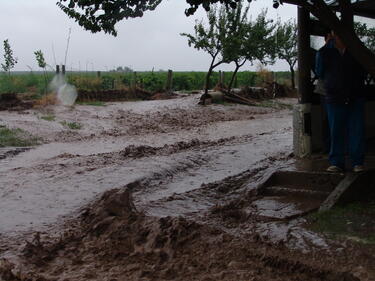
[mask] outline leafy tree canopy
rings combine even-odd
[[[4,63],[1,63],[1,67],[4,72],[8,72],[10,76],[10,70],[17,64],[18,60],[16,57],[14,57],[13,51],[11,47],[8,39],[7,39],[3,41],[4,51]]]
[[[144,12],[154,10],[163,0],[58,0],[57,4],[62,10],[66,14],[77,21],[79,25],[92,32],[98,32],[102,31],[117,36],[115,25],[123,19],[142,17]],[[211,5],[218,2],[223,3],[232,8],[235,8],[238,1],[240,0],[185,0],[189,6],[185,11],[185,15],[193,15],[200,5],[202,6],[208,11]]]
[[[279,23],[275,33],[276,48],[275,52],[276,52],[278,58],[284,60],[288,63],[291,73],[291,84],[293,88],[295,88],[294,69],[297,62],[298,56],[297,41],[297,25],[294,21],[290,21],[283,23],[284,24]]]
[[[95,32],[103,31],[111,34],[116,35],[115,24],[124,19],[138,17],[142,17],[144,12],[155,9],[163,0],[58,0],[57,5],[69,16],[77,21],[79,25],[90,31]],[[330,8],[325,0],[274,0],[274,7],[283,2],[291,2],[305,8],[339,35],[353,55],[367,70],[373,76],[375,76],[375,54],[364,45],[355,33],[352,24],[353,9],[351,7],[351,0],[338,0],[338,9],[341,13],[341,19]],[[211,4],[220,2],[224,4],[228,7],[235,8],[240,0],[185,0],[189,6],[185,11],[186,15],[192,15],[201,6],[209,11]]]

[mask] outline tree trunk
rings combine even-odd
[[[44,67],[43,71],[44,79],[45,84],[44,82],[44,94],[47,95],[47,85],[48,87],[47,79],[46,70]]]
[[[236,75],[240,67],[240,65],[239,67],[236,63],[236,67],[232,75],[230,82],[228,86],[228,92],[231,92],[232,86],[234,82],[235,78]]]
[[[235,62],[236,66],[236,67],[231,78],[228,88],[228,92],[230,92],[232,88],[236,75],[239,69],[244,65],[247,60],[245,60],[241,63]]]
[[[295,72],[293,67],[291,66],[290,65],[291,77],[291,81],[292,89],[295,89]]]
[[[215,68],[222,63],[222,61],[216,62],[218,63],[214,64],[216,57],[218,53],[212,57],[212,60],[208,71],[206,76],[204,90],[205,91],[204,94],[207,95],[208,93],[208,89],[209,85],[210,77],[214,68]]]

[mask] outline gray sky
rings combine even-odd
[[[48,64],[54,65],[53,46],[55,51],[57,63],[64,63],[65,52],[69,28],[72,29],[67,61],[68,71],[72,68],[76,70],[101,70],[112,69],[116,66],[128,66],[138,71],[156,69],[172,69],[176,71],[204,71],[209,67],[210,56],[202,51],[198,51],[188,46],[186,37],[178,35],[183,32],[192,33],[195,20],[205,18],[205,13],[202,8],[193,16],[186,17],[183,12],[188,6],[184,0],[166,0],[154,11],[148,12],[142,18],[126,20],[117,25],[118,36],[114,37],[103,33],[94,34],[84,30],[68,17],[55,5],[56,1],[52,0],[0,0],[0,39],[1,43],[0,54],[0,62],[3,62],[3,54],[2,41],[8,38],[18,61],[15,70],[28,70],[27,65],[37,71],[37,66],[33,52],[40,49],[44,52]],[[251,4],[251,14],[255,17],[262,8],[268,8],[268,16],[276,20],[278,16],[283,21],[296,17],[296,6],[286,5],[280,7],[276,10],[272,8],[272,0],[257,0]],[[287,70],[288,66],[283,62],[278,62],[273,66],[268,67],[275,70]],[[217,69],[230,70],[234,67],[227,65]],[[243,69],[255,69],[255,67],[248,64]]]

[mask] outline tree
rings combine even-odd
[[[95,33],[102,31],[116,36],[115,24],[124,19],[139,17],[142,17],[145,11],[154,10],[163,0],[104,0],[100,1],[96,0],[58,0],[57,4],[64,13],[77,21],[80,26]]]
[[[153,10],[160,4],[162,0],[105,0],[101,1],[95,0],[58,0],[57,5],[69,16],[73,18],[82,26],[88,30],[95,32],[104,31],[116,35],[115,24],[125,18],[136,17],[141,17],[145,11]],[[305,8],[337,34],[339,35],[351,53],[367,70],[373,76],[375,76],[375,54],[368,49],[361,41],[355,33],[352,24],[352,20],[353,10],[350,4],[352,0],[338,0],[337,10],[341,12],[341,20],[337,15],[328,5],[324,0],[274,0],[274,7],[278,6],[280,2],[295,4]],[[213,3],[223,3],[228,7],[235,8],[237,4],[240,0],[185,0],[190,7],[185,10],[185,15],[192,15],[201,6],[209,11]]]
[[[366,23],[355,22],[354,24],[354,28],[356,33],[361,40],[365,45],[368,48],[374,53],[375,53],[375,27],[369,28]]]
[[[250,21],[248,13],[250,6],[244,8],[241,1],[235,10],[221,5],[212,9],[207,13],[208,17],[209,26],[205,27],[202,21],[195,24],[195,35],[182,33],[181,35],[188,37],[189,46],[193,45],[196,49],[205,51],[211,55],[211,63],[206,77],[205,90],[205,94],[208,91],[209,79],[214,68],[224,63],[235,63],[235,69],[233,73],[228,88],[229,92],[238,71],[249,60],[252,64],[254,60],[258,60],[265,64],[272,61],[274,56],[272,47],[273,39],[273,31],[275,27],[270,20],[266,19],[267,10],[265,10],[257,17],[255,21]]]
[[[210,77],[214,68],[225,62],[224,58],[221,56],[223,48],[223,42],[227,41],[228,31],[227,26],[228,28],[227,16],[226,11],[224,5],[219,8],[215,7],[208,12],[207,11],[208,24],[207,28],[204,24],[203,19],[199,22],[197,21],[194,27],[194,35],[185,33],[181,33],[181,36],[185,36],[188,38],[188,42],[189,46],[192,46],[198,50],[202,50],[208,53],[211,57],[211,62],[206,76],[205,83],[205,94],[207,94],[209,85]]]
[[[38,50],[34,52],[37,62],[39,67],[43,69],[44,80],[45,84],[45,88],[44,91],[46,95],[47,93],[47,83],[46,68],[47,64],[45,60],[43,52],[40,50]]]
[[[8,72],[9,76],[12,68],[14,68],[15,64],[17,64],[18,60],[13,54],[13,50],[12,50],[8,39],[7,39],[3,41],[4,51],[4,65],[2,62],[1,67],[4,72]]]
[[[248,5],[242,13],[242,3],[239,3],[236,9],[226,8],[228,16],[228,23],[231,23],[228,27],[229,38],[224,42],[223,47],[222,55],[226,63],[235,62],[235,68],[228,87],[229,92],[232,87],[236,75],[239,69],[247,62],[253,63],[256,59],[257,60],[264,64],[272,62],[274,58],[273,37],[273,32],[276,27],[272,20],[266,19],[267,10],[263,10],[254,21],[249,20],[248,15],[249,7]]]
[[[275,33],[276,48],[275,52],[276,52],[278,58],[284,60],[288,63],[290,69],[291,75],[291,83],[293,90],[295,87],[295,72],[294,68],[296,64],[298,58],[297,41],[297,24],[293,21],[289,21],[282,24],[280,22]]]

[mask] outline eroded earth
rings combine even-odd
[[[31,148],[1,148],[0,153],[0,280],[218,280],[375,280],[375,251],[373,246],[362,246],[353,243],[333,241],[304,227],[305,220],[303,216],[285,220],[263,217],[264,212],[292,212],[289,204],[269,207],[257,194],[257,187],[275,170],[295,168],[292,152],[292,114],[290,109],[269,106],[219,105],[198,106],[199,96],[192,95],[169,100],[109,103],[105,106],[92,106],[78,105],[72,108],[58,106],[15,112],[0,112],[0,125],[23,129],[40,138],[42,144]],[[274,102],[289,104],[295,103],[295,99],[282,99]],[[68,128],[67,123],[80,124],[79,129]]]

